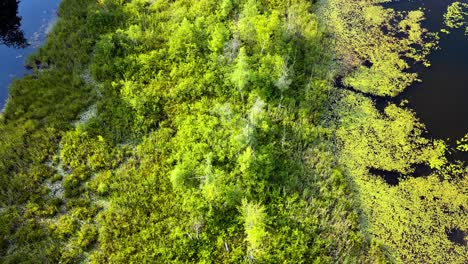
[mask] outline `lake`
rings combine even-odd
[[[414,110],[419,118],[426,126],[428,130],[428,137],[447,140],[450,145],[455,146],[455,142],[468,132],[468,36],[464,34],[464,27],[460,29],[450,29],[451,34],[440,33],[440,49],[435,51],[428,57],[432,66],[428,68],[421,65],[413,65],[412,71],[417,72],[422,82],[413,84],[398,96],[398,100],[407,99],[409,102],[408,106]],[[443,15],[450,4],[457,1],[451,0],[403,0],[385,4],[385,6],[401,11],[416,10],[420,8],[424,9],[426,17],[422,25],[434,33],[444,28]],[[456,158],[467,160],[468,156],[462,153],[455,153]],[[468,0],[458,1],[468,3]]]
[[[15,78],[20,78],[29,71],[25,68],[25,62],[28,56],[34,52],[45,40],[48,31],[52,26],[56,18],[57,9],[61,0],[23,0],[19,1],[13,0],[0,0],[0,96],[0,109],[4,109],[3,108],[8,96],[8,87]]]

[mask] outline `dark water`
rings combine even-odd
[[[60,0],[23,0],[19,1],[13,0],[0,0],[0,109],[2,109],[8,96],[8,87],[14,78],[21,77],[28,72],[24,66],[27,58],[33,52],[44,42],[47,33],[56,17],[56,13]]]
[[[458,30],[450,29],[451,34],[440,33],[440,50],[435,51],[429,56],[432,66],[428,68],[418,65],[414,66],[413,71],[417,72],[422,82],[414,84],[399,96],[400,99],[408,99],[410,108],[414,109],[418,116],[428,129],[431,138],[447,139],[451,145],[455,145],[456,140],[468,133],[468,37],[464,33],[464,27]],[[451,0],[416,0],[410,1],[404,0],[395,2],[385,5],[398,10],[415,10],[421,8],[425,9],[426,19],[422,25],[434,33],[444,28],[443,15],[450,4],[457,1]],[[457,0],[461,2],[468,3],[468,0]]]

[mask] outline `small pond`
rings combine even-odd
[[[56,18],[57,9],[61,0],[0,0],[0,109],[3,108],[8,96],[8,88],[14,78],[19,78],[26,74],[25,62],[28,56],[36,50],[45,40],[47,34]]]

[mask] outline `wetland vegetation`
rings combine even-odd
[[[386,6],[387,0],[292,0],[186,0],[166,1],[126,0],[63,0],[58,11],[59,18],[44,44],[28,61],[34,62],[31,75],[14,81],[10,88],[9,100],[0,117],[0,260],[5,263],[193,263],[466,263],[468,252],[468,182],[466,162],[449,157],[454,147],[443,139],[432,137],[409,101],[399,97],[420,80],[414,66],[431,67],[431,56],[448,35],[453,35],[466,26],[466,6],[463,2],[446,5],[442,19],[446,25],[436,30],[425,27],[426,9],[397,10]],[[467,136],[457,138],[459,151],[467,150]]]

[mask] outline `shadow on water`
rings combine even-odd
[[[28,46],[28,44],[24,33],[21,29],[21,18],[18,14],[18,7],[19,1],[15,0],[0,0],[0,43],[9,47],[20,48],[24,48]]]
[[[403,178],[403,175],[398,172],[385,170],[374,168],[370,168],[369,171],[372,174],[381,177],[388,185],[393,186],[397,186],[402,178]]]
[[[428,177],[435,171],[426,164],[412,164],[410,172],[407,176],[401,173],[396,171],[391,171],[374,168],[369,168],[369,172],[374,175],[381,177],[388,185],[393,186],[397,186],[401,180],[409,178]]]
[[[449,240],[454,243],[458,245],[463,246],[467,244],[466,237],[466,233],[461,230],[457,228],[453,228],[455,229],[448,230],[446,233]]]

